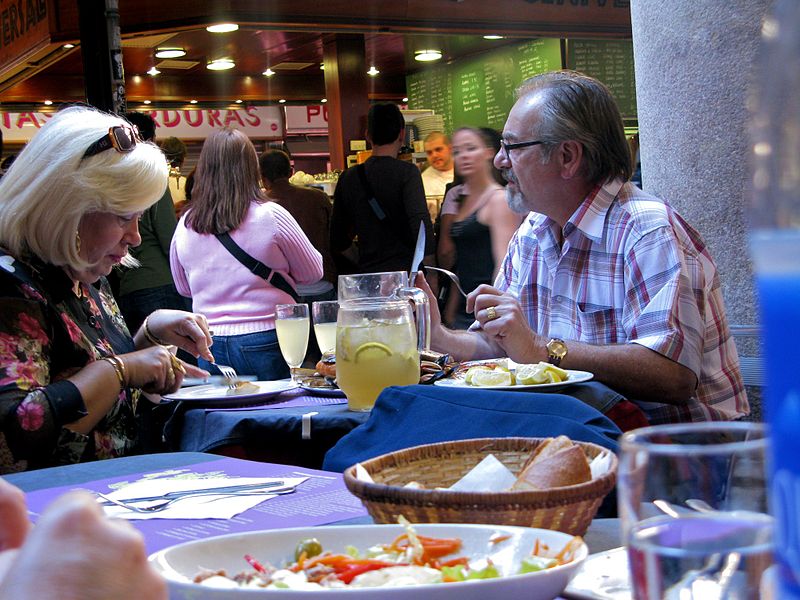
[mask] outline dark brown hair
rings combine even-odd
[[[220,234],[237,229],[244,220],[251,202],[265,202],[266,200],[261,190],[258,158],[254,147],[245,134],[238,130],[230,128],[224,128],[211,134],[205,141],[197,164],[194,184],[191,194],[191,206],[186,217],[187,226],[197,232],[205,234]]]

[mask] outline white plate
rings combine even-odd
[[[174,401],[178,400],[191,402],[206,403],[212,402],[217,403],[222,402],[234,404],[245,402],[261,401],[277,395],[283,392],[297,388],[297,384],[288,379],[271,381],[256,381],[248,382],[258,387],[258,391],[242,394],[227,394],[228,388],[223,384],[213,384],[201,385],[183,388],[172,394],[164,396],[164,399]]]
[[[492,599],[515,600],[550,600],[559,594],[589,552],[584,543],[577,552],[575,560],[565,565],[533,573],[459,583],[387,588],[330,589],[318,591],[286,590],[216,589],[192,583],[192,579],[202,568],[225,569],[230,575],[251,569],[242,556],[252,554],[257,560],[279,566],[293,559],[294,549],[301,539],[316,537],[325,549],[340,553],[349,544],[362,551],[374,544],[389,543],[404,530],[400,525],[358,525],[274,530],[229,535],[185,543],[154,553],[149,559],[154,568],[167,579],[171,600],[236,600],[244,598],[317,598],[353,598],[359,600],[483,600]],[[456,537],[462,540],[462,549],[453,556],[466,556],[472,559],[490,557],[501,573],[513,573],[518,569],[523,557],[530,554],[537,539],[558,551],[571,539],[570,535],[554,531],[510,526],[443,524],[419,524],[414,526],[420,534],[433,537]],[[489,541],[493,534],[510,535],[510,539],[494,544]]]
[[[552,391],[571,385],[590,381],[594,375],[590,372],[575,370],[566,370],[568,374],[568,379],[562,382],[554,383],[531,384],[527,385],[522,384],[502,386],[475,386],[467,384],[464,379],[460,379],[447,378],[438,380],[433,384],[439,386],[463,388],[475,390],[503,390],[514,391],[529,390]]]

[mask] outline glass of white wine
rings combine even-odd
[[[275,320],[276,326],[276,331],[281,352],[284,359],[290,368],[291,378],[293,382],[297,383],[296,371],[302,364],[306,354],[309,337],[310,324],[308,304],[281,304],[276,306]]]
[[[312,313],[314,329],[319,349],[322,354],[331,353],[335,352],[336,342],[336,330],[339,305],[338,301],[318,301],[312,303]]]

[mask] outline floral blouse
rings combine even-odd
[[[19,261],[0,247],[0,474],[120,456],[133,453],[137,445],[136,404],[141,391],[129,389],[123,390],[114,406],[87,436],[65,428],[87,413],[79,388],[66,379],[100,357],[134,351],[134,344],[105,279],[96,286],[73,282],[63,269],[34,259]]]

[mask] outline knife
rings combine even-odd
[[[421,219],[414,253],[410,270],[410,285],[413,285],[413,281],[416,273],[419,269],[421,263],[424,257],[426,241],[425,222]]]
[[[220,495],[250,490],[255,490],[284,487],[284,481],[269,482],[242,484],[238,484],[226,486],[173,491],[153,496],[146,496],[130,498],[122,498],[121,501],[128,503],[132,503],[152,501],[172,498],[186,495],[207,494],[218,491]],[[97,501],[101,504],[109,504],[109,501]]]

